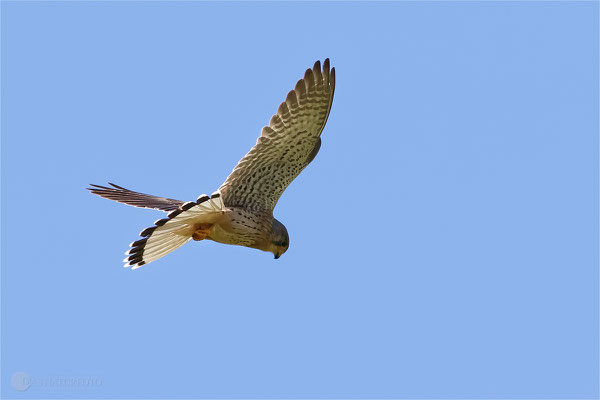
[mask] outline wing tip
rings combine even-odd
[[[313,69],[309,68],[305,71],[304,79],[307,89],[307,91],[313,91],[316,85],[315,80],[315,75],[313,71]]]
[[[110,182],[107,183],[117,189],[124,191],[129,191],[129,190],[125,188]]]
[[[292,90],[288,92],[285,102],[294,107],[298,102],[297,94],[296,94],[295,90]]]
[[[286,102],[282,102],[278,108],[277,113],[278,114],[283,117],[289,114],[290,114],[290,112]]]
[[[330,82],[331,86],[335,86],[335,67],[332,67],[331,71],[330,72]]]
[[[306,84],[304,79],[300,79],[297,83],[294,90],[296,91],[299,98],[306,96]]]
[[[314,63],[313,68],[314,71],[319,71],[320,73],[321,69],[321,64],[320,60],[318,60]]]

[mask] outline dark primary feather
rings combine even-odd
[[[183,201],[167,198],[160,197],[132,191],[109,182],[112,188],[98,185],[90,184],[91,188],[87,188],[92,193],[105,198],[137,207],[144,208],[156,209],[168,212],[178,209],[184,203]]]
[[[315,157],[321,145],[320,136],[330,113],[335,87],[335,69],[330,67],[328,58],[322,65],[318,60],[311,69],[306,70],[304,78],[299,80],[294,89],[288,93],[285,101],[279,106],[276,114],[272,117],[268,126],[264,127],[256,145],[239,162],[219,190],[223,196],[224,204],[228,206],[241,206],[252,209],[273,210],[282,193],[293,180]]]

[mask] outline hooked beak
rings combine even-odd
[[[274,259],[277,259],[281,256],[279,255],[281,254],[277,253],[275,254],[274,255]]]

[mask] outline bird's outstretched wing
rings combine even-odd
[[[167,198],[160,197],[132,191],[111,183],[108,184],[112,186],[112,188],[103,186],[90,184],[93,188],[88,188],[90,192],[99,196],[136,207],[145,208],[156,209],[168,212],[179,209],[180,206],[184,204],[183,201]]]
[[[257,143],[236,166],[219,190],[223,197],[223,201],[226,206],[240,206],[255,209],[272,210],[285,189],[312,160],[316,156],[321,144],[320,136],[328,117],[333,99],[335,83],[335,69],[329,67],[329,59],[325,59],[322,69],[319,60],[315,63],[313,68],[307,70],[303,79],[299,80],[294,89],[288,93],[286,99],[279,107],[276,114],[271,118],[269,125],[263,128]]]

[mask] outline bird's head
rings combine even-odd
[[[283,224],[274,218],[273,223],[269,237],[269,246],[268,250],[274,254],[274,258],[277,259],[286,252],[289,246],[289,236],[287,230]]]

